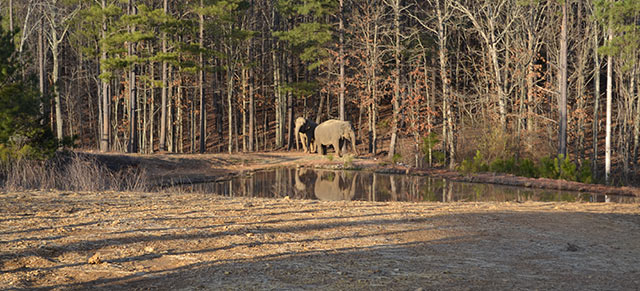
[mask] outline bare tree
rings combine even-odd
[[[60,56],[62,43],[67,35],[71,26],[71,21],[80,10],[82,6],[68,6],[58,2],[58,0],[46,0],[41,3],[42,12],[49,27],[47,39],[52,55],[52,78],[55,109],[56,136],[59,140],[63,140],[63,122],[62,109],[59,86]]]
[[[447,47],[448,37],[449,39],[448,24],[450,19],[453,15],[453,2],[450,0],[432,0],[428,2],[434,7],[436,16],[434,21],[426,21],[417,16],[413,16],[421,26],[436,35],[438,50],[439,69],[441,82],[442,97],[443,137],[447,142],[444,150],[448,150],[450,158],[449,163],[449,168],[453,169],[455,165],[454,123],[451,108],[451,96],[450,81],[448,69],[449,63]],[[424,15],[429,15],[425,11]]]
[[[401,40],[402,41],[400,22],[401,11],[405,8],[402,5],[401,0],[388,0],[384,2],[393,10],[393,31],[392,35],[393,51],[395,67],[394,75],[393,96],[392,102],[393,108],[391,139],[388,153],[388,157],[392,158],[395,154],[400,118],[399,117],[400,113],[401,95],[400,82],[402,66],[401,60],[402,48]]]

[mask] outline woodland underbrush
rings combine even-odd
[[[108,168],[93,157],[69,151],[59,151],[49,158],[45,159],[34,159],[22,157],[14,157],[4,158],[0,164],[0,187],[6,191],[32,190],[39,189],[54,189],[66,191],[104,191],[108,190],[121,191],[142,191],[147,190],[147,180],[145,171],[135,167],[129,167],[114,171]]]
[[[551,145],[540,143],[542,139],[536,136],[527,136],[509,135],[500,129],[491,128],[480,131],[473,143],[469,142],[463,144],[461,153],[462,157],[457,170],[464,173],[490,172],[511,174],[525,177],[559,179],[594,184],[595,180],[592,174],[591,163],[589,159],[576,161],[572,161],[568,156],[544,154],[555,151]]]

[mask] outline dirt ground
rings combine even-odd
[[[640,205],[569,203],[435,203],[326,202],[306,200],[235,198],[185,193],[112,193],[23,192],[1,194],[0,203],[0,288],[12,290],[39,288],[46,290],[81,289],[159,289],[163,290],[282,289],[342,290],[349,289],[412,290],[419,289],[551,289],[636,290],[640,284]]]
[[[16,290],[31,289],[53,290],[84,289],[230,290],[283,289],[339,290],[524,289],[637,290],[640,285],[640,204],[527,202],[523,203],[431,203],[292,200],[286,199],[232,198],[208,194],[186,193],[79,192],[35,191],[0,193],[0,289]],[[235,158],[216,156],[179,162],[174,159],[192,159],[185,156],[162,156],[137,166],[148,168],[151,177],[184,173],[191,180],[210,168],[209,178],[267,166],[305,163],[320,164],[325,160],[298,155],[254,156]],[[138,157],[117,157],[134,163]]]

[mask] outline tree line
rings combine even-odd
[[[640,144],[639,31],[640,2],[631,0],[544,1],[540,0],[336,0],[195,0],[191,1],[107,0],[8,0],[1,3],[3,28],[16,32],[13,38],[22,79],[35,77],[44,101],[40,107],[57,138],[76,137],[76,145],[108,151],[150,153],[158,151],[181,152],[238,152],[294,148],[293,123],[298,115],[320,122],[331,118],[352,121],[368,153],[394,155],[411,152],[409,160],[418,165],[435,160],[452,168],[476,151],[491,149],[484,157],[565,155],[581,164],[588,163],[595,174],[604,172],[606,181],[613,172],[627,178],[638,170],[638,149]]]

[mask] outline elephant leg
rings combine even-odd
[[[337,141],[333,143],[333,146],[338,157],[342,157],[340,149],[340,143],[341,142]]]
[[[308,152],[307,143],[307,136],[302,134],[300,134],[300,138],[302,143],[303,148],[303,152],[306,153]]]

